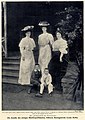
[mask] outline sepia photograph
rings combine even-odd
[[[83,21],[84,17],[84,9],[83,11],[84,1],[24,1],[8,1],[2,1],[1,4],[1,21],[2,21],[1,25],[2,31],[1,38],[2,42],[1,46],[2,52],[2,111],[31,110],[84,110],[84,54],[83,45],[84,41],[83,32],[84,25]]]

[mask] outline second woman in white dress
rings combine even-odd
[[[42,27],[43,34],[42,32],[41,36],[40,34],[38,38],[39,50],[39,57],[38,62],[41,68],[42,74],[45,68],[48,68],[48,65],[50,61],[52,56],[51,55],[51,47],[50,47],[53,43],[54,42],[54,38],[53,38],[52,34],[48,33],[47,30],[47,26],[50,24],[46,22],[42,22],[38,25]]]

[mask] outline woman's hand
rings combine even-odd
[[[62,58],[60,56],[60,62],[63,62]]]
[[[60,62],[63,62],[62,57],[63,57],[63,53],[61,53],[60,56]]]

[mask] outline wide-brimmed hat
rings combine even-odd
[[[38,25],[42,27],[46,27],[50,25],[47,21],[41,21],[41,23],[40,21]]]
[[[33,30],[34,26],[27,26],[25,27],[20,31],[27,33],[26,32]]]

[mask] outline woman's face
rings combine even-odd
[[[26,31],[26,36],[30,37],[31,33],[29,30],[27,33]]]
[[[56,31],[56,36],[57,38],[61,38],[61,33],[57,32]]]
[[[45,32],[47,31],[47,28],[46,27],[42,27],[42,31]]]
[[[35,65],[35,69],[40,69],[39,65]]]

